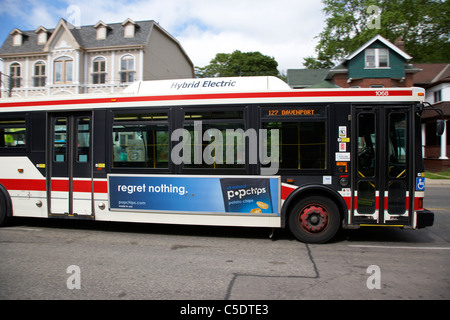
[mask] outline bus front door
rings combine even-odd
[[[355,123],[352,138],[352,176],[354,177],[352,187],[352,206],[349,224],[357,225],[375,225],[408,226],[412,225],[412,215],[409,208],[413,208],[413,187],[410,181],[414,148],[411,139],[412,134],[410,109],[405,106],[381,106],[354,106],[352,117]]]
[[[91,163],[92,155],[92,114],[89,112],[78,112],[76,113],[53,113],[48,115],[47,163],[48,168],[47,173],[47,195],[49,212],[49,216],[60,216],[93,218],[92,199],[92,167]]]

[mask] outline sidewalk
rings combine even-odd
[[[432,179],[426,178],[425,181],[425,186],[440,185],[449,185],[450,187],[450,179]]]

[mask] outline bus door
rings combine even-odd
[[[407,107],[381,106],[354,106],[352,117],[353,122],[352,145],[352,176],[354,177],[352,185],[352,208],[349,222],[353,224],[364,225],[364,224],[397,225],[401,226],[412,225],[412,215],[409,208],[413,209],[413,187],[410,181],[413,155],[414,151],[411,130],[411,111]]]
[[[47,164],[49,168],[47,171],[47,185],[49,216],[88,217],[93,217],[92,201],[93,197],[92,189],[92,116],[91,112],[77,112],[75,113],[52,113],[48,115]]]

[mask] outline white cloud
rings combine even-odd
[[[314,54],[314,48],[317,42],[314,38],[324,26],[324,16],[321,10],[323,5],[317,0],[306,3],[302,1],[285,0],[271,1],[266,0],[256,1],[232,0],[226,1],[198,1],[192,0],[190,5],[192,17],[208,27],[207,31],[197,27],[187,28],[177,36],[180,41],[196,65],[202,66],[208,63],[219,52],[231,52],[235,50],[248,51],[259,51],[264,54],[275,58],[279,64],[280,72],[289,68],[299,68],[303,62],[302,58]]]

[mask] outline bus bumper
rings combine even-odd
[[[433,225],[434,221],[434,213],[426,209],[417,212],[417,227],[418,229],[428,227]]]

